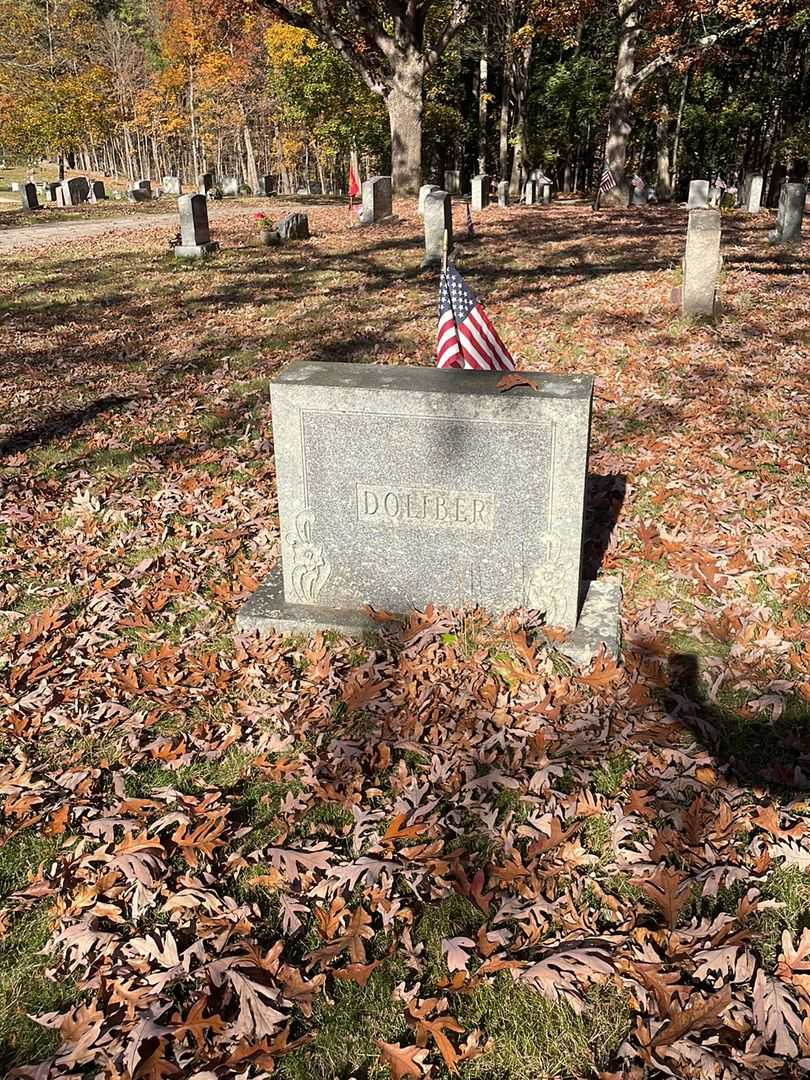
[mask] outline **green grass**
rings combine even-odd
[[[514,982],[508,972],[501,972],[492,983],[483,984],[468,995],[459,995],[450,1003],[464,1028],[480,1027],[484,1039],[492,1039],[492,1050],[464,1066],[463,1076],[480,1080],[543,1080],[548,1077],[569,1078],[591,1077],[596,1069],[605,1068],[630,1028],[630,1009],[613,987],[596,987],[591,990],[587,1009],[579,1016],[566,1002],[554,1002],[531,989]]]
[[[774,965],[781,950],[781,938],[784,930],[788,930],[796,943],[803,929],[810,926],[810,873],[793,866],[776,866],[762,887],[763,899],[776,901],[779,907],[762,912],[759,917],[758,933],[754,937],[754,945],[764,964],[770,968]]]
[[[226,791],[234,787],[238,781],[250,774],[252,756],[236,747],[231,747],[222,758],[202,761],[173,770],[154,765],[135,770],[126,777],[126,790],[129,797],[147,797],[156,789],[170,787],[185,794],[198,794],[207,788],[215,788]]]
[[[334,980],[330,1004],[323,993],[316,998],[313,1007],[313,1018],[317,1033],[312,1043],[278,1060],[277,1075],[284,1080],[333,1080],[337,1077],[361,1076],[367,1080],[390,1080],[390,1070],[381,1060],[375,1041],[408,1043],[413,1040],[405,1021],[403,1004],[393,998],[394,987],[406,976],[404,964],[388,958],[370,977],[364,988],[350,981]]]

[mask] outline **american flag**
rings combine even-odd
[[[498,335],[480,303],[467,287],[457,269],[449,265],[443,272],[440,280],[439,313],[436,351],[437,367],[442,368],[454,367],[477,370],[514,370],[514,362],[508,350]]]
[[[636,172],[632,179],[632,185],[636,191],[642,191],[646,186],[645,182]]]
[[[470,202],[465,202],[466,216],[466,221],[468,238],[475,235]]]
[[[614,175],[611,169],[606,166],[603,172],[600,180],[599,191],[605,193],[609,192],[617,186],[617,183]]]

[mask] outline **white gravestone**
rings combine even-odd
[[[489,204],[490,177],[486,174],[482,174],[474,177],[471,182],[471,209],[474,211],[480,211],[486,208]]]
[[[710,184],[708,180],[697,179],[690,181],[687,205],[688,210],[699,208],[707,208],[709,205],[709,196]]]
[[[392,214],[392,181],[390,176],[374,176],[365,180],[362,185],[362,204],[360,218],[361,223],[365,225],[373,225],[391,218]]]
[[[218,249],[218,243],[211,241],[206,196],[199,194],[181,196],[177,199],[180,224],[181,244],[173,249],[177,258],[200,258]]]
[[[713,318],[715,313],[717,281],[720,264],[721,212],[713,208],[695,208],[689,212],[686,248],[683,264],[682,313],[687,316]]]
[[[447,251],[449,256],[453,250],[453,231],[451,195],[446,192],[436,190],[427,194],[424,204],[424,215],[425,255],[421,264],[422,270],[441,267],[443,260],[445,231],[447,235]]]
[[[440,190],[437,185],[429,184],[420,186],[418,198],[418,213],[420,217],[424,217],[424,207],[425,199],[429,193]]]

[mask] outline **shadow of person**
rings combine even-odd
[[[810,706],[795,698],[789,699],[779,708],[767,707],[757,712],[746,706],[720,703],[710,700],[701,678],[698,657],[690,653],[673,653],[668,660],[668,694],[680,720],[692,728],[713,752],[719,766],[741,783],[772,789],[779,795],[810,790]]]

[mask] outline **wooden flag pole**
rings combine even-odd
[[[445,273],[447,269],[449,239],[448,230],[445,228],[443,235],[443,244],[442,267],[442,272]]]

